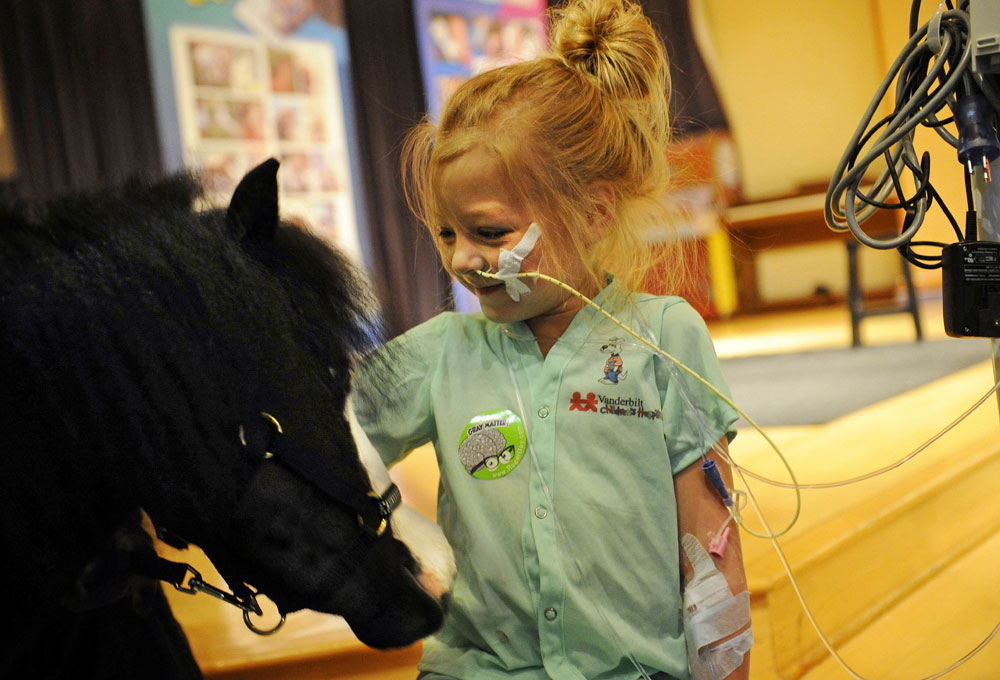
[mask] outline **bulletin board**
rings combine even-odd
[[[228,201],[237,181],[252,167],[269,156],[279,159],[280,208],[281,218],[301,224],[364,266],[370,266],[371,246],[361,181],[361,166],[353,99],[349,47],[341,0],[142,0],[164,170],[172,172],[190,168],[203,173],[210,202],[219,206]]]
[[[358,250],[342,111],[333,49],[328,43],[289,39],[274,43],[252,35],[187,26],[172,26],[170,33],[175,88],[185,165],[201,170],[211,200],[224,205],[246,170],[272,155],[280,161],[279,184],[283,217],[306,225],[316,234],[351,253]]]

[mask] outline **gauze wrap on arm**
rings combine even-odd
[[[750,615],[749,593],[745,591],[735,596],[731,593],[728,583],[700,542],[690,534],[685,534],[680,542],[694,570],[693,578],[685,587],[683,601],[683,620],[692,680],[723,680],[739,667],[753,643]],[[706,647],[737,632],[748,625],[744,633],[713,647]]]
[[[523,260],[532,250],[540,235],[540,229],[536,223],[532,222],[522,238],[510,251],[501,248],[499,255],[497,277],[504,282],[507,293],[515,302],[519,301],[521,295],[530,293],[530,288],[522,281],[517,278]]]

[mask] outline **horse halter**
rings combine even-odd
[[[382,494],[355,486],[338,475],[312,452],[302,450],[290,444],[281,437],[284,433],[280,423],[271,413],[259,412],[261,420],[239,428],[239,441],[249,454],[262,460],[281,463],[317,488],[333,501],[354,511],[365,536],[358,536],[347,545],[340,563],[355,568],[359,563],[366,536],[370,540],[382,536],[387,528],[392,512],[401,505],[401,493],[394,483]],[[241,609],[245,626],[258,635],[269,635],[277,631],[285,622],[285,613],[281,612],[281,620],[272,629],[260,629],[253,624],[249,614],[261,615],[262,611],[256,599],[257,593],[244,583],[236,583],[231,593],[211,585],[202,580],[200,573],[189,564],[177,563],[157,557],[149,560],[143,560],[134,566],[135,571],[171,584],[179,591],[189,594],[206,593]],[[163,528],[157,527],[157,534],[160,539],[173,546],[182,549],[188,547],[188,542]],[[228,555],[216,555],[214,561],[230,562]]]
[[[374,491],[357,487],[335,473],[333,469],[311,451],[300,450],[282,437],[284,433],[280,423],[274,416],[266,412],[260,412],[261,421],[254,427],[239,426],[240,442],[249,453],[265,460],[273,460],[281,463],[315,486],[332,500],[355,511],[359,525],[372,538],[382,535],[386,529],[392,512],[402,503],[399,488],[393,483],[381,496]]]

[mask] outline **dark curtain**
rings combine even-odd
[[[436,250],[426,230],[416,222],[405,203],[402,190],[399,157],[402,140],[407,130],[420,120],[426,108],[411,0],[345,0],[345,14],[353,73],[354,95],[373,260],[373,277],[383,305],[386,328],[390,338],[429,318],[448,306],[450,299],[449,279],[441,267]]]
[[[695,40],[688,0],[641,0],[646,13],[664,41],[670,60],[671,83],[672,87],[671,102],[672,125],[674,134],[680,137],[712,129],[728,129],[728,123],[716,90]]]
[[[11,181],[0,185],[0,193],[28,198],[38,198],[114,184],[131,175],[156,176],[162,172],[141,4],[140,0],[5,0],[0,3],[0,66],[3,70],[18,174]]]

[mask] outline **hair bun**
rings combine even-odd
[[[571,0],[566,6],[552,11],[552,48],[555,54],[571,68],[595,77],[602,90],[618,97],[629,99],[647,99],[655,88],[666,88],[667,75],[663,66],[666,62],[662,43],[639,5],[631,0]]]

